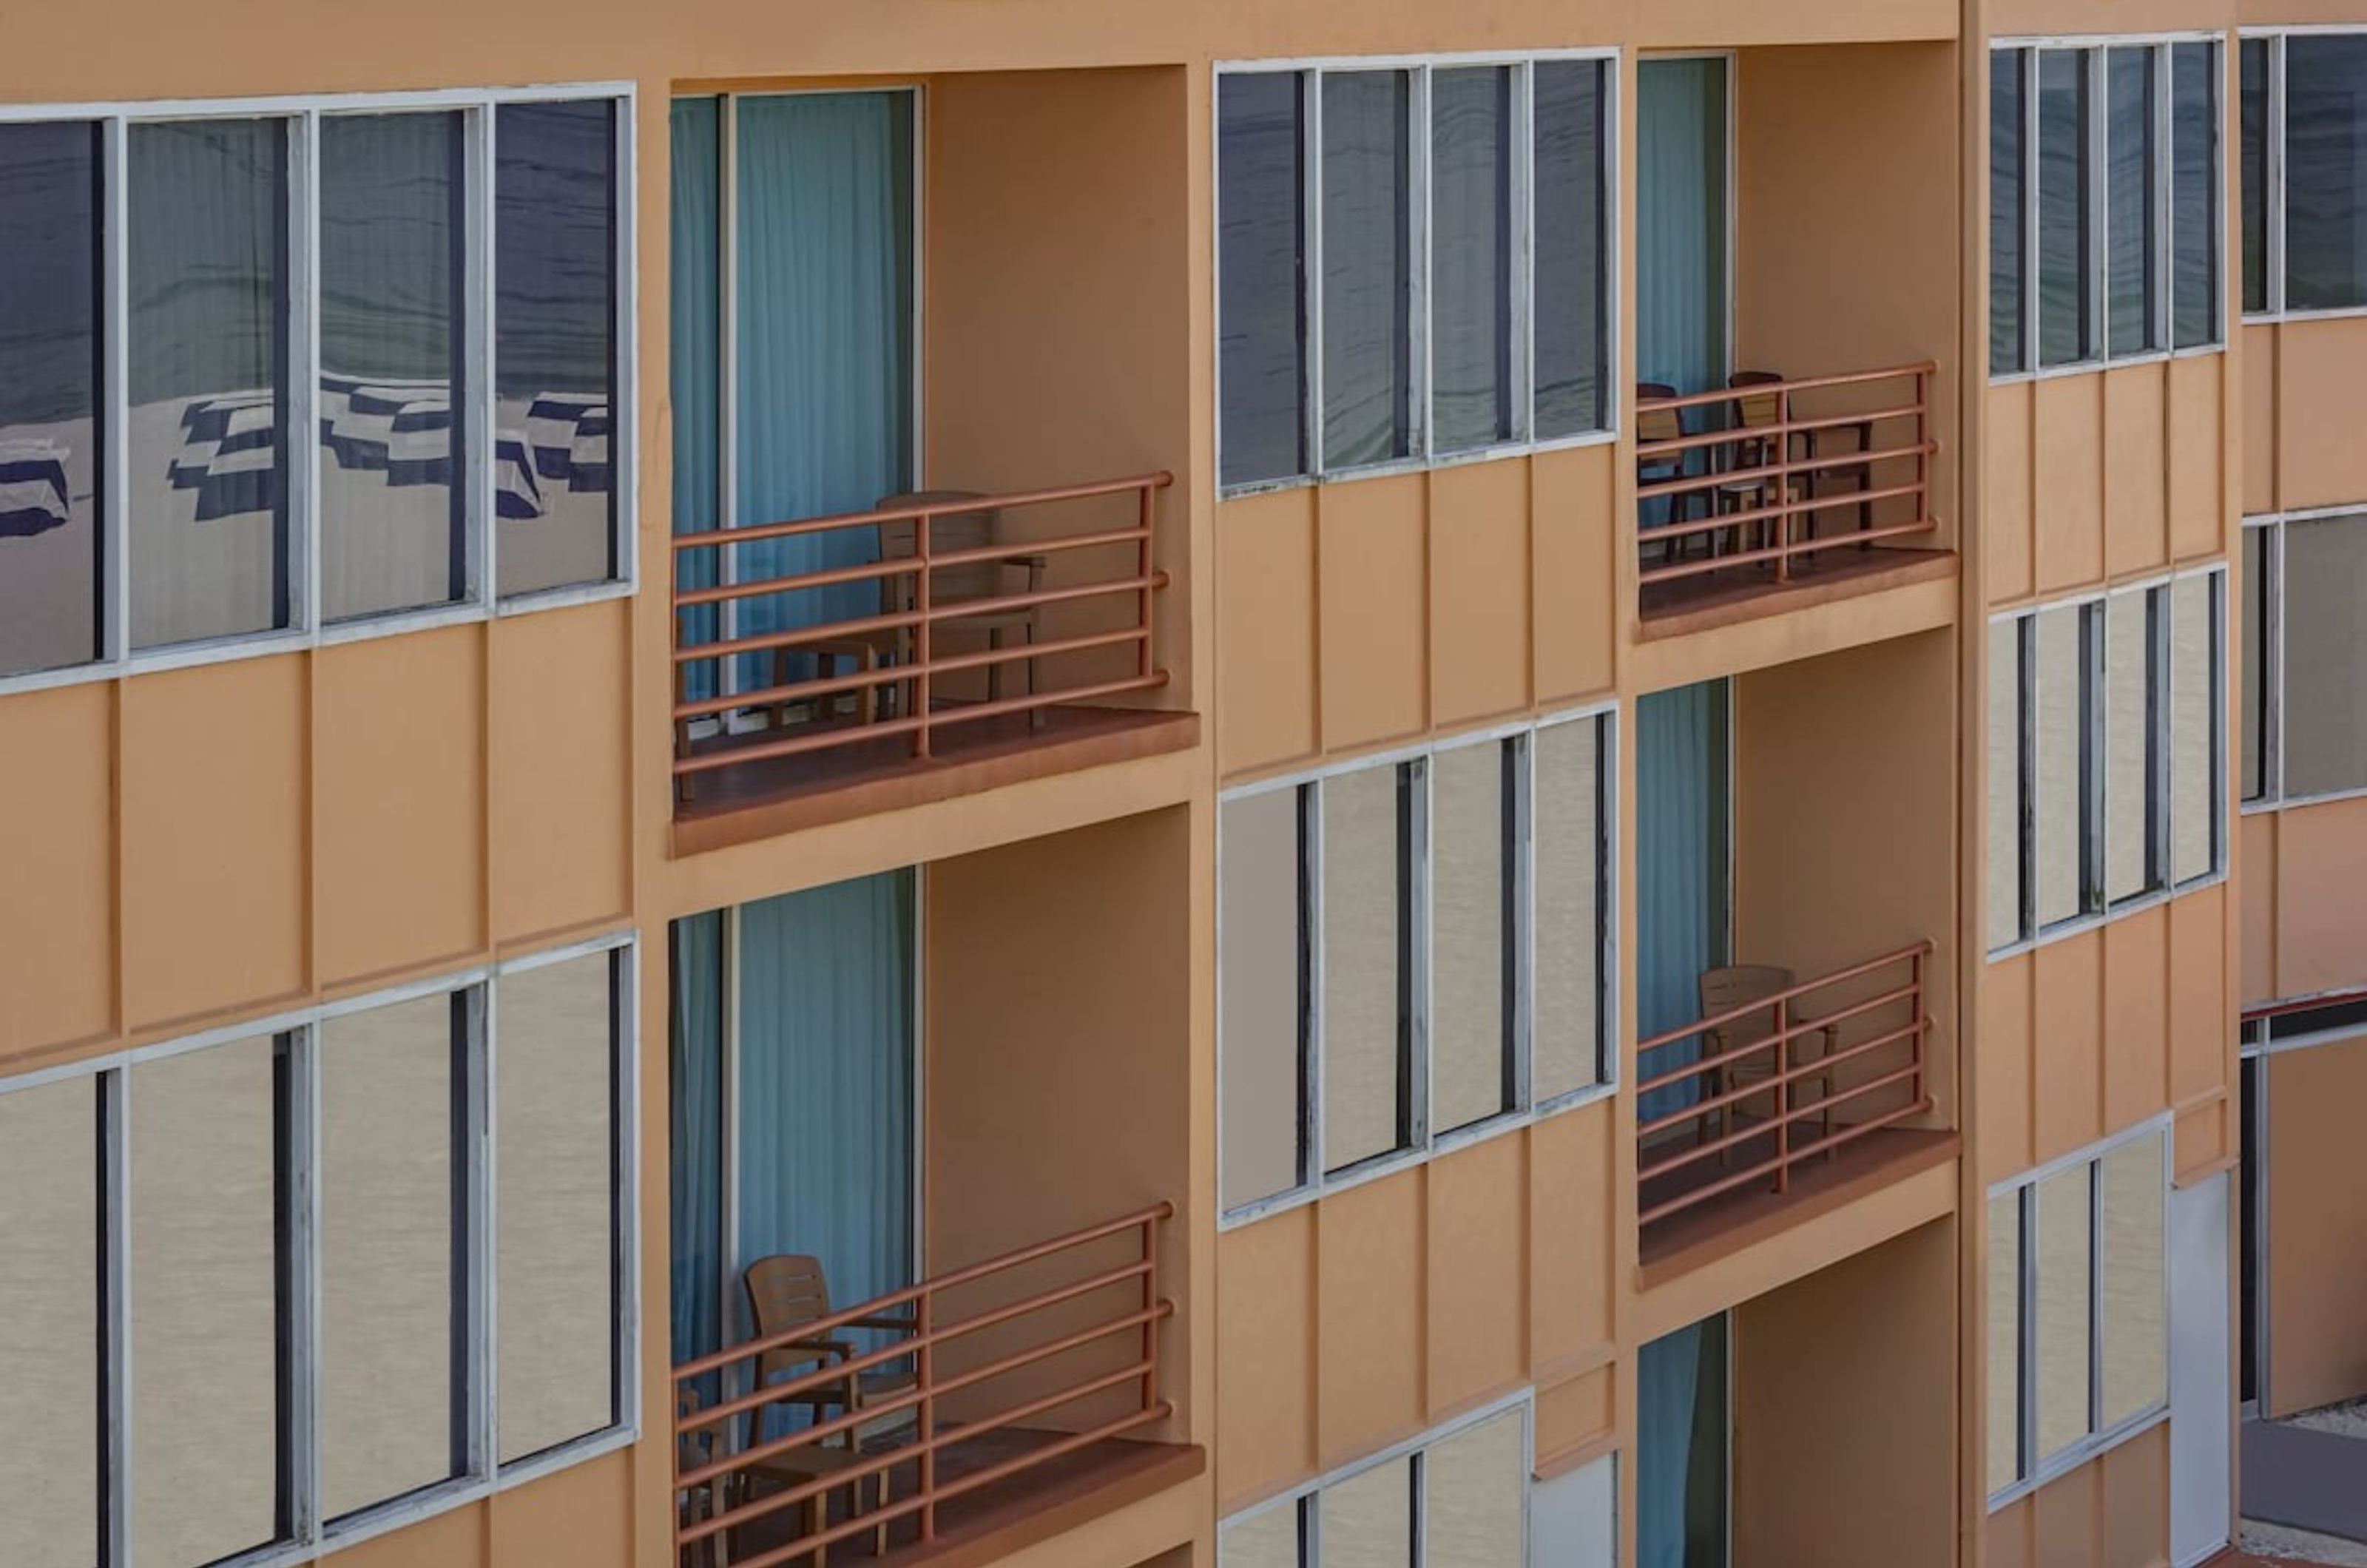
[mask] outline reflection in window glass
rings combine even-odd
[[[2022,766],[2021,736],[2022,706],[2021,665],[2022,620],[1994,623],[1988,627],[1988,722],[1986,742],[1987,795],[1987,943],[1993,949],[2012,943],[2022,936]]]
[[[2066,606],[2039,613],[2034,618],[2035,710],[2034,714],[2033,897],[2037,924],[2043,927],[2078,916],[2088,910],[2086,867],[2089,823],[2086,803],[2087,728],[2090,696],[2083,626],[2086,611],[2080,606]]]
[[[1534,891],[1535,962],[1532,979],[1533,1099],[1537,1104],[1603,1080],[1604,1054],[1605,848],[1602,820],[1603,723],[1596,718],[1544,726],[1532,739],[1535,778],[1531,807],[1535,886]]]
[[[321,1343],[322,1516],[331,1519],[446,1479],[459,1469],[455,1349],[460,1293],[454,1269],[458,1154],[452,1135],[456,1080],[453,998],[443,994],[326,1020],[319,1030]]]
[[[1607,424],[1606,232],[1603,163],[1604,67],[1597,61],[1540,61],[1532,69],[1535,365],[1535,435],[1542,440],[1602,429]]]
[[[1512,942],[1510,813],[1508,803],[1507,746],[1493,742],[1443,750],[1432,759],[1432,1064],[1433,1128],[1449,1131],[1512,1109]]]
[[[290,617],[288,469],[288,239],[287,124],[277,118],[134,123],[128,130],[129,402],[128,457],[131,643],[140,649],[287,626]]]
[[[2150,48],[2117,48],[2107,51],[2107,153],[2109,205],[2106,216],[2110,352],[2118,355],[2158,348],[2155,307],[2158,288],[2156,239],[2158,220],[2155,186],[2154,51]]]
[[[1985,1315],[1987,1332],[1986,1390],[1987,1489],[1992,1495],[2019,1480],[2022,1474],[2020,1448],[2022,1340],[2021,1263],[2021,1196],[2018,1190],[1989,1199]]]
[[[100,1231],[96,1090],[92,1079],[81,1078],[0,1095],[0,1561],[14,1564],[88,1563],[97,1561],[98,1500],[90,1484],[100,1462],[97,1257]]]
[[[2039,53],[2038,236],[2040,356],[2043,366],[2074,363],[2089,355],[2094,338],[2090,321],[2092,309],[2090,225],[2090,174],[2087,128],[2087,55],[2079,51],[2049,51]]]
[[[616,106],[608,100],[504,104],[495,108],[493,367],[496,425],[493,455],[498,592],[505,596],[562,585],[605,581],[617,576],[613,403],[616,387]]]
[[[2248,313],[2270,309],[2268,263],[2270,107],[2269,73],[2270,39],[2242,39],[2239,53],[2239,99],[2240,141],[2238,175],[2241,231],[2241,308]]]
[[[277,1466],[282,1356],[278,1296],[280,1044],[265,1035],[144,1062],[129,1070],[129,1247],[138,1264],[130,1276],[131,1551],[132,1568],[187,1568],[266,1544],[284,1533]]]
[[[2242,530],[2241,597],[2241,799],[2250,802],[2266,793],[2264,720],[2270,678],[2266,629],[2269,584],[2267,578],[2267,528],[2251,527]]]
[[[2091,1267],[2090,1166],[2082,1164],[2039,1182],[2035,1193],[2034,1246],[2037,1460],[2048,1459],[2090,1432]]]
[[[1400,1458],[1372,1467],[1318,1493],[1319,1537],[1324,1562],[1363,1568],[1410,1568],[1412,1542],[1411,1459]]]
[[[2219,775],[2219,691],[2213,678],[2218,577],[2199,575],[2178,579],[2169,590],[2170,624],[2169,739],[2170,879],[2180,884],[2216,869],[2219,827],[2215,782]]]
[[[495,982],[493,1044],[497,1148],[495,1286],[498,1308],[497,1455],[504,1464],[603,1428],[616,1420],[617,1243],[616,1239],[612,959],[605,952],[503,976]]]
[[[1455,451],[1503,442],[1513,435],[1511,367],[1512,236],[1512,70],[1507,66],[1434,71],[1430,79],[1431,151],[1429,232],[1431,240],[1430,351],[1435,451]]]
[[[1218,186],[1222,482],[1229,485],[1297,475],[1308,468],[1302,403],[1305,383],[1306,327],[1300,276],[1304,254],[1302,78],[1296,73],[1227,73],[1218,77]]]
[[[2167,1399],[2168,1332],[2165,1247],[2167,1175],[2162,1140],[2158,1135],[2129,1141],[2100,1160],[2099,1303],[2101,1350],[2100,1429],[2106,1429],[2162,1404]]]
[[[467,390],[455,380],[463,352],[456,293],[463,267],[464,197],[459,114],[328,116],[320,120],[320,489],[322,614],[327,619],[448,603],[467,594],[459,419]]]
[[[1990,368],[1993,375],[2011,374],[2026,368],[2023,310],[2027,217],[2023,181],[2024,83],[2026,51],[1995,51],[1990,58]]]
[[[2218,343],[2220,243],[2217,159],[2219,70],[2217,47],[2210,42],[2175,44],[2171,50],[2171,236],[2174,248],[2172,287],[2174,347],[2184,348]]]
[[[1326,73],[1322,78],[1322,316],[1325,465],[1336,469],[1403,457],[1411,452],[1410,317],[1410,82],[1404,71]]]
[[[2282,528],[2282,700],[2281,714],[2282,794],[2288,798],[2367,787],[2367,619],[2358,608],[2367,602],[2367,515],[2287,522]]]
[[[2105,675],[2106,897],[2114,901],[2142,894],[2157,885],[2153,852],[2157,786],[2155,682],[2151,677],[2153,591],[2112,594],[2104,604]]]
[[[2284,39],[2284,214],[2285,308],[2296,310],[2338,309],[2367,304],[2367,155],[2361,130],[2367,118],[2367,35],[2301,35]]]
[[[1304,1179],[1299,1131],[1303,1122],[1302,968],[1305,960],[1301,897],[1300,793],[1296,789],[1279,789],[1227,800],[1220,807],[1218,884],[1220,942],[1219,1030],[1223,1055],[1222,1201],[1229,1210],[1296,1188]]]
[[[98,133],[91,123],[69,122],[0,125],[0,363],[7,368],[0,382],[0,675],[81,663],[99,656],[99,373]]]
[[[1320,785],[1322,836],[1322,1077],[1325,1170],[1333,1171],[1403,1146],[1410,1140],[1408,1012],[1409,857],[1405,768],[1384,766],[1334,775]]]
[[[1218,1531],[1218,1559],[1221,1568],[1300,1568],[1299,1507],[1295,1502],[1272,1506],[1255,1515],[1228,1522]]]
[[[1476,1424],[1432,1445],[1422,1456],[1424,1568],[1498,1568],[1524,1562],[1526,1543],[1525,1517],[1529,1479],[1524,1411],[1514,1409]]]

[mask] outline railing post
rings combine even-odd
[[[935,1425],[934,1408],[934,1347],[931,1339],[934,1323],[934,1292],[924,1288],[915,1304],[915,1322],[920,1346],[917,1354],[915,1377],[922,1396],[918,1407],[918,1488],[923,1500],[919,1513],[921,1539],[924,1543],[935,1540]]]
[[[1152,675],[1154,660],[1151,637],[1153,610],[1151,581],[1155,558],[1152,533],[1154,525],[1156,486],[1146,481],[1139,492],[1138,525],[1142,532],[1138,545],[1138,573],[1141,585],[1138,594],[1140,639],[1138,643],[1138,676],[1147,681]]]
[[[1778,470],[1776,479],[1775,497],[1778,552],[1774,562],[1776,581],[1781,583],[1790,581],[1789,564],[1792,546],[1791,438],[1792,407],[1790,390],[1786,389],[1778,391],[1777,449],[1775,455]]]
[[[1919,946],[1910,954],[1910,1063],[1912,1072],[1909,1079],[1910,1103],[1920,1103],[1924,1097],[1925,1031],[1924,987],[1925,953]]]
[[[1144,1271],[1142,1276],[1141,1308],[1146,1315],[1142,1329],[1144,1373],[1142,1391],[1142,1408],[1147,1413],[1156,1407],[1158,1400],[1157,1355],[1158,1323],[1154,1313],[1158,1302],[1157,1222],[1156,1218],[1145,1218],[1142,1235]]]
[[[1788,1191],[1789,1158],[1789,1116],[1791,1095],[1788,1067],[1790,1055],[1788,1032],[1789,1003],[1780,996],[1776,1002],[1772,1042],[1775,1054],[1773,1075],[1776,1155],[1775,1190],[1779,1195]]]
[[[915,627],[915,713],[914,749],[916,757],[926,759],[932,755],[931,716],[933,705],[930,671],[932,657],[932,540],[934,513],[923,506],[916,519],[916,589],[913,602],[918,618]]]

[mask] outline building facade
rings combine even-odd
[[[690,1],[661,14],[316,16],[238,0],[228,9],[14,16],[0,72],[0,1563],[41,1568],[1020,1563],[1035,1568],[1712,1568],[2199,1564],[2235,1537],[2240,1433],[2367,1395],[2367,1216],[2339,1151],[2367,1073],[2367,455],[2345,427],[2367,360],[2367,10],[2353,0],[1831,0],[1138,6],[1096,0]]]

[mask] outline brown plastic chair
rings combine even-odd
[[[773,1255],[753,1260],[743,1272],[743,1284],[758,1337],[770,1339],[830,1316],[832,1312],[828,1283],[820,1259],[809,1255]],[[787,1395],[776,1403],[806,1406],[819,1422],[826,1410],[856,1410],[912,1388],[916,1376],[911,1365],[891,1362],[809,1392]],[[851,1340],[818,1334],[765,1352],[759,1359],[759,1383],[822,1365],[849,1360],[862,1353]],[[914,1425],[917,1414],[908,1406],[858,1427],[851,1436],[851,1447]],[[914,1325],[909,1317],[883,1314],[859,1318],[841,1326],[910,1334]]]
[[[1017,554],[934,568],[929,587],[932,608],[941,611],[968,602],[990,601],[1042,589],[1048,561],[1042,554]],[[990,651],[1002,651],[1014,640],[1031,646],[1039,639],[1040,606],[1032,605],[963,614],[934,623],[933,640],[951,632],[983,637]],[[1002,546],[1000,509],[984,506],[934,516],[929,543],[934,555],[988,549]],[[919,524],[907,521],[880,524],[880,553],[883,560],[908,560],[917,554]],[[909,572],[882,580],[882,614],[910,614],[917,607],[917,576]],[[877,510],[986,499],[977,491],[934,490],[886,496],[877,503]],[[1038,682],[1035,659],[988,665],[989,700],[1002,700],[1009,669],[1015,663],[1022,671],[1026,694],[1033,697]],[[896,656],[900,663],[912,656],[911,631],[899,629]]]
[[[1734,964],[1704,971],[1697,981],[1703,1018],[1716,1017],[1789,990],[1795,983],[1792,970],[1773,965]],[[1776,1009],[1771,1000],[1763,1013],[1750,1013],[1703,1032],[1704,1055],[1713,1059],[1774,1034]],[[1716,1093],[1719,1098],[1754,1083],[1768,1083],[1777,1073],[1772,1048],[1718,1065],[1716,1073]],[[1831,1055],[1836,1048],[1837,1030],[1829,1024],[1793,1035],[1785,1066],[1796,1069]],[[1798,1088],[1814,1086],[1818,1100],[1829,1098],[1832,1089],[1829,1070],[1818,1070],[1791,1079],[1788,1090],[1776,1100],[1771,1083],[1771,1115],[1793,1110]],[[1745,1102],[1738,1100],[1720,1105],[1716,1112],[1716,1135],[1721,1141],[1728,1135],[1735,1111]],[[1820,1140],[1831,1133],[1830,1109],[1827,1106],[1818,1115]],[[1810,1021],[1794,1007],[1785,1015],[1792,1025]],[[1730,1164],[1730,1146],[1720,1150],[1720,1165]]]
[[[1680,439],[1687,434],[1682,410],[1646,408],[1644,404],[1678,396],[1675,387],[1662,383],[1639,382],[1637,386],[1637,438],[1639,445]],[[1637,457],[1637,479],[1639,487],[1685,477],[1687,453],[1682,452]],[[1684,522],[1691,504],[1704,492],[1689,491],[1665,497],[1669,509],[1668,523]],[[1684,539],[1658,540],[1665,558],[1677,558]]]
[[[675,1495],[679,1528],[699,1524],[719,1513],[719,1497],[730,1498],[734,1476],[729,1473],[680,1489]],[[711,1463],[719,1450],[720,1426],[680,1433],[677,1437],[676,1473],[685,1473]],[[717,1568],[719,1536],[709,1536],[686,1548],[681,1568]],[[704,1401],[693,1387],[676,1384],[674,1408],[677,1424],[706,1407]]]
[[[1738,431],[1771,431],[1785,423],[1786,399],[1781,391],[1768,390],[1750,393],[1735,400]],[[1775,434],[1743,434],[1731,445],[1733,468],[1739,470],[1772,467],[1794,449],[1789,436]],[[1718,488],[1720,512],[1760,510],[1770,505],[1774,481],[1761,478],[1733,480]],[[1727,382],[1729,390],[1779,387],[1785,377],[1772,371],[1749,370],[1735,372]],[[1762,520],[1758,530],[1762,547],[1774,543],[1784,525],[1781,518]],[[1807,475],[1795,475],[1785,482],[1786,499],[1797,501],[1808,489]]]

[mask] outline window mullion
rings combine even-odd
[[[102,1512],[104,1568],[130,1568],[131,1558],[132,1423],[135,1414],[131,1406],[132,1344],[130,1314],[131,1260],[129,1204],[130,1144],[129,1100],[131,1074],[119,1068],[101,1075],[102,1155],[105,1203],[101,1217],[105,1285],[102,1304],[107,1371],[103,1416],[107,1483]],[[121,121],[110,122],[111,134],[119,147]]]
[[[1319,478],[1326,472],[1323,301],[1323,231],[1324,226],[1322,138],[1323,73],[1310,69],[1301,76],[1302,162],[1305,184],[1302,195],[1303,260],[1300,278],[1305,334],[1304,439],[1307,445],[1307,472]]]
[[[2017,1190],[2021,1329],[2019,1376],[2020,1477],[2025,1481],[2034,1474],[2039,1465],[2037,1345],[2037,1295],[2036,1184],[2031,1181]]]
[[[1408,954],[1410,1005],[1406,1033],[1410,1060],[1408,1075],[1410,1102],[1405,1109],[1409,1147],[1425,1151],[1431,1141],[1432,1072],[1431,1027],[1433,942],[1432,939],[1433,882],[1431,867],[1433,772],[1426,756],[1406,765],[1411,772],[1410,839],[1405,863],[1410,886],[1401,896],[1406,901],[1406,928],[1411,947]]]
[[[2263,797],[2269,801],[2282,800],[2284,787],[2284,742],[2287,715],[2283,712],[2286,660],[2285,525],[2281,522],[2265,525],[2261,563],[2267,597],[2263,606],[2264,685],[2262,707]]]
[[[2033,374],[2039,369],[2042,341],[2039,315],[2042,295],[2040,274],[2042,265],[2039,138],[2041,133],[2039,51],[2033,47],[2014,51],[2022,83],[2022,132],[2020,144],[2023,226],[2021,290],[2022,297],[2023,367]]]
[[[2175,130],[2173,113],[2172,49],[2167,44],[2157,44],[2149,49],[2149,70],[2153,89],[2153,159],[2148,172],[2157,215],[2153,250],[2156,286],[2149,305],[2156,345],[2163,352],[2174,352],[2176,346],[2174,300],[2176,286],[2174,241],[2175,206],[2172,175],[2175,160]]]
[[[2112,304],[2109,263],[2110,259],[2112,186],[2109,133],[2110,109],[2109,51],[2100,46],[2079,51],[2087,87],[2083,127],[2089,170],[2085,220],[2090,249],[2087,260],[2091,305],[2086,324],[2088,333],[2082,358],[2099,362],[2109,359]]]
[[[2268,98],[2264,133],[2268,190],[2266,203],[2266,304],[2271,316],[2282,315],[2286,308],[2285,249],[2286,245],[2286,138],[2285,134],[2286,39],[2282,34],[2271,38],[2267,43]]]
[[[130,299],[129,268],[129,142],[127,124],[119,115],[105,121],[102,150],[103,275],[100,325],[104,370],[100,392],[104,482],[100,485],[104,545],[102,585],[107,601],[102,614],[104,658],[111,661],[124,660],[131,653],[130,571],[129,343]]]
[[[467,111],[462,118],[462,276],[459,281],[463,353],[451,399],[464,487],[464,569],[468,603],[488,609],[493,604],[493,545],[495,515],[492,291],[493,219],[491,137],[493,116],[490,107],[479,106]]]
[[[2103,1170],[2101,1159],[2088,1162],[2089,1239],[2088,1276],[2089,1300],[2088,1408],[2087,1435],[2091,1440],[2101,1428],[2103,1408],[2102,1380],[2104,1329],[2103,1294],[2104,1256],[2104,1221],[2102,1201]]]
[[[1303,1052],[1305,1083],[1305,1147],[1302,1159],[1301,1186],[1319,1186],[1328,1172],[1324,1056],[1326,976],[1324,874],[1324,784],[1319,781],[1305,787],[1302,798],[1303,873],[1306,893],[1302,914],[1308,953]]]
[[[2174,655],[2176,601],[2172,584],[2148,591],[2148,687],[2151,714],[2148,728],[2148,852],[2152,862],[2148,889],[2167,889],[2176,886],[2175,837],[2174,718],[2178,695]]]
[[[1512,253],[1508,257],[1510,306],[1506,350],[1509,388],[1510,439],[1519,444],[1535,440],[1534,297],[1535,293],[1534,62],[1522,62],[1512,67],[1508,128],[1508,198]]]
[[[470,1005],[466,1160],[471,1224],[466,1250],[470,1266],[467,1288],[474,1316],[468,1376],[468,1474],[474,1479],[491,1479],[498,1469],[496,1393],[499,1346],[495,1263],[497,1217],[494,1202],[497,1149],[493,1132],[496,1111],[496,1011],[492,992],[498,980],[489,979],[472,990]]]
[[[481,431],[485,472],[475,495],[483,519],[478,540],[479,603],[490,611],[497,604],[499,530],[494,526],[499,477],[496,378],[494,374],[494,317],[497,291],[496,112],[489,107],[477,111],[468,169],[474,182],[468,209],[479,231],[473,247],[470,300],[474,325],[470,337],[472,357],[469,368],[478,378],[468,397],[470,415]],[[720,660],[721,678],[728,682],[732,660]],[[726,602],[721,610],[729,616],[737,602]],[[720,353],[730,353],[727,334]],[[719,482],[729,484],[728,468]],[[532,462],[530,450],[524,454],[524,461]],[[481,340],[481,357],[475,353]]]
[[[2024,941],[2035,935],[2038,928],[2036,885],[2036,716],[2037,689],[2035,615],[2023,615],[2011,623],[2017,645],[2017,840],[2020,877],[2018,934]]]
[[[322,1153],[319,1029],[308,1024],[290,1032],[287,1048],[289,1071],[290,1258],[285,1263],[291,1281],[290,1384],[292,1393],[289,1448],[293,1473],[287,1479],[291,1501],[291,1539],[307,1546],[317,1540],[322,1524],[319,1486],[323,1462],[320,1410],[320,1349],[323,1333],[320,1235],[323,1220],[320,1162]]]
[[[1511,749],[1504,764],[1507,787],[1505,851],[1501,874],[1507,880],[1505,905],[1512,917],[1501,938],[1511,977],[1505,1049],[1512,1091],[1506,1109],[1518,1112],[1529,1110],[1535,1103],[1533,1000],[1535,893],[1534,885],[1534,731],[1499,744]]]
[[[319,111],[309,109],[283,122],[288,171],[288,307],[289,310],[287,462],[288,466],[287,548],[291,603],[288,607],[289,626],[312,632],[321,625],[319,415],[320,389],[319,176]]]
[[[1409,371],[1407,457],[1419,460],[1431,457],[1433,415],[1431,405],[1433,383],[1430,272],[1430,237],[1432,230],[1431,128],[1431,70],[1426,65],[1408,72],[1407,175],[1410,189],[1406,206],[1410,234],[1407,235],[1409,320]]]

